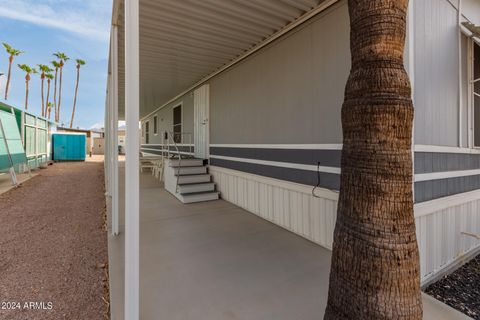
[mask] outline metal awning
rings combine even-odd
[[[199,1],[189,0],[184,1],[168,0],[140,0],[140,118],[156,109],[209,75],[221,69],[264,42],[277,33],[287,28],[322,5],[327,6],[336,2],[332,0],[206,0]],[[119,116],[121,120],[124,116],[124,13],[124,0],[117,0],[115,4],[113,23],[118,25],[119,96]]]

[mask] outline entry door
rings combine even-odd
[[[208,158],[209,150],[208,151],[209,145],[209,85],[207,84],[199,88],[194,91],[194,153],[196,158],[204,159]]]

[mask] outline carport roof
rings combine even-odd
[[[280,34],[326,8],[338,0],[204,0],[200,1],[188,0],[183,1],[171,0],[140,0],[140,117],[142,118],[207,77],[221,70],[280,35]],[[118,26],[119,98],[119,118],[124,119],[124,60],[124,0],[114,0],[113,24]]]

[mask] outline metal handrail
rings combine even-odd
[[[175,192],[177,193],[178,191],[178,185],[181,167],[181,154],[178,147],[174,137],[174,132],[168,132],[167,135],[167,141],[168,159],[170,159],[170,139],[171,139],[177,152],[178,158],[178,171],[177,175]]]

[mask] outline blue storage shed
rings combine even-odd
[[[53,160],[58,161],[84,161],[86,157],[86,133],[67,133],[61,132],[63,133],[52,133],[53,156]]]

